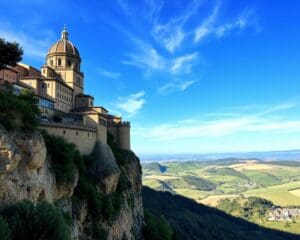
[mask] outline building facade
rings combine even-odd
[[[109,132],[114,138],[115,143],[121,148],[126,150],[130,150],[130,123],[122,121],[121,117],[110,115],[104,107],[98,106],[94,106],[94,98],[90,95],[84,93],[84,75],[81,71],[81,58],[78,50],[74,44],[69,40],[69,33],[65,27],[61,34],[61,38],[50,47],[46,57],[45,62],[40,71],[32,67],[25,64],[19,64],[15,67],[5,69],[0,71],[0,81],[14,84],[18,87],[30,89],[34,92],[39,99],[39,106],[41,110],[41,128],[46,129],[49,133],[63,137],[70,142],[75,144],[82,154],[90,154],[96,142],[107,143],[107,133]]]

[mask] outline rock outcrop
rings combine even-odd
[[[91,235],[86,231],[91,225],[93,221],[89,215],[88,204],[86,201],[81,202],[80,206],[75,206],[72,198],[76,187],[78,183],[79,173],[77,173],[75,179],[70,183],[63,185],[57,184],[54,172],[51,169],[44,140],[42,134],[38,132],[8,132],[0,125],[0,205],[11,204],[15,203],[24,199],[28,199],[34,202],[45,200],[55,205],[72,216],[73,221],[71,229],[72,235],[72,239],[93,239]],[[102,196],[109,196],[115,193],[121,174],[125,174],[130,186],[126,191],[122,192],[123,201],[119,211],[113,219],[107,220],[101,217],[99,218],[98,223],[107,231],[107,240],[124,239],[142,239],[141,231],[143,224],[143,210],[141,192],[142,187],[141,182],[141,167],[138,159],[132,152],[124,151],[126,155],[122,165],[118,165],[114,155],[110,147],[107,144],[97,143],[94,152],[90,157],[94,159],[93,163],[90,167],[89,172],[94,179],[97,179],[96,188]],[[74,208],[77,208],[77,214],[74,214]]]

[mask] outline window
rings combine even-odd
[[[50,65],[53,66],[53,60],[50,60]]]
[[[78,136],[78,132],[76,132],[76,136]]]
[[[70,68],[71,64],[71,61],[69,59],[68,61],[68,65]]]
[[[67,131],[63,130],[63,134],[67,133],[65,132]]]
[[[58,66],[61,66],[61,60],[62,59],[58,58]]]

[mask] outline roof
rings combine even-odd
[[[67,54],[71,54],[80,58],[80,55],[78,50],[74,44],[69,40],[68,39],[68,34],[69,34],[65,26],[64,28],[61,35],[61,39],[56,42],[56,43],[52,45],[48,51],[48,55],[51,54],[63,53]]]

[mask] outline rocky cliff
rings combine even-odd
[[[141,192],[141,167],[138,159],[132,152],[120,150],[101,143],[97,143],[92,155],[84,158],[88,163],[84,171],[86,175],[83,177],[83,170],[76,170],[71,182],[63,183],[59,182],[55,172],[51,167],[51,156],[49,156],[43,136],[40,132],[19,132],[9,133],[0,125],[0,206],[16,203],[24,199],[28,199],[34,202],[45,200],[51,203],[72,217],[70,225],[72,239],[97,239],[93,233],[92,228],[101,229],[103,238],[111,240],[116,239],[142,239],[141,230],[143,223],[143,210]],[[88,195],[96,196],[89,199]]]

